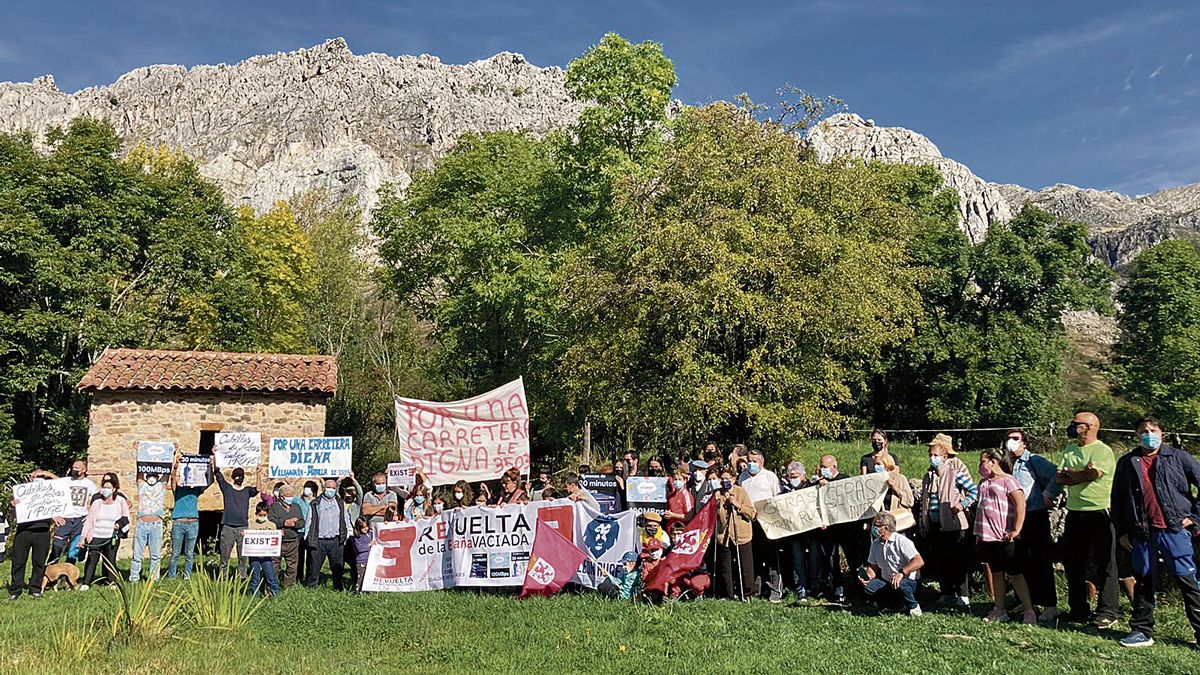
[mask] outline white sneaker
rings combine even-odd
[[[89,590],[89,586],[86,584],[81,584],[78,588],[79,591],[85,591]]]
[[[923,613],[921,608],[918,604],[918,606],[911,608],[908,612],[910,616],[916,617],[920,617]]]
[[[958,596],[954,602],[955,607],[962,608],[970,608],[970,601],[969,597],[965,596]]]

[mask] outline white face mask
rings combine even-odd
[[[1022,443],[1018,440],[1009,438],[1011,439],[1006,439],[1005,446],[1008,452],[1015,454],[1017,453]]]
[[[710,479],[709,482],[710,487],[714,490],[720,489],[721,485],[721,481],[718,479]]]
[[[464,493],[460,491],[455,491],[454,494],[455,499],[461,501],[464,497]]]
[[[803,482],[803,478],[799,477],[789,478],[789,482],[792,487],[799,487]]]

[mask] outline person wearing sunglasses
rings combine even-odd
[[[1119,619],[1118,575],[1115,552],[1116,538],[1110,514],[1111,496],[1116,459],[1112,449],[1098,439],[1100,421],[1094,413],[1082,411],[1076,414],[1066,430],[1072,442],[1064,451],[1062,463],[1056,475],[1056,482],[1067,494],[1067,513],[1063,539],[1064,562],[1067,578],[1069,608],[1068,621],[1080,623],[1089,621],[1099,629],[1111,628]],[[1088,581],[1098,590],[1096,611],[1089,615]]]
[[[1051,530],[1049,508],[1057,501],[1058,493],[1055,477],[1057,469],[1054,463],[1030,450],[1026,433],[1020,429],[1011,429],[1006,434],[1004,448],[1012,463],[1012,474],[1021,484],[1026,500],[1026,513],[1021,537],[1017,541],[1020,559],[1024,560],[1026,581],[1034,605],[1042,609],[1038,621],[1051,621],[1059,615],[1053,565],[1056,556]]]

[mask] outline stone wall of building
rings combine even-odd
[[[136,505],[137,493],[135,485],[136,443],[141,440],[174,442],[183,453],[198,452],[202,431],[249,431],[261,433],[263,442],[262,467],[265,476],[270,438],[276,437],[298,437],[321,436],[325,434],[326,398],[322,396],[276,395],[206,392],[141,391],[96,391],[93,396],[89,419],[88,473],[96,481],[106,471],[116,472],[121,479],[122,490]],[[213,484],[200,498],[200,511],[222,509],[220,489]],[[122,553],[127,555],[128,543],[122,546]],[[168,510],[171,502],[168,492]]]

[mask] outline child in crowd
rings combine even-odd
[[[433,500],[433,515],[437,515],[442,513],[445,509],[446,503],[444,496],[438,495]]]
[[[272,596],[278,595],[280,591],[279,583],[275,570],[275,557],[250,557],[249,562],[250,576],[249,589],[252,594],[258,594],[260,580],[265,584],[268,594]],[[247,529],[254,530],[276,530],[276,526],[268,520],[269,505],[264,501],[260,501],[255,508],[255,517]]]
[[[357,570],[358,589],[361,593],[365,577],[365,572],[373,539],[370,533],[370,524],[367,518],[361,517],[354,523],[354,535],[352,541],[355,554],[355,563]]]
[[[624,568],[623,574],[618,576],[610,573],[602,567],[598,568],[605,573],[615,586],[617,595],[621,600],[630,600],[641,592],[642,580],[642,566],[637,552],[629,551],[623,555],[621,561]]]

